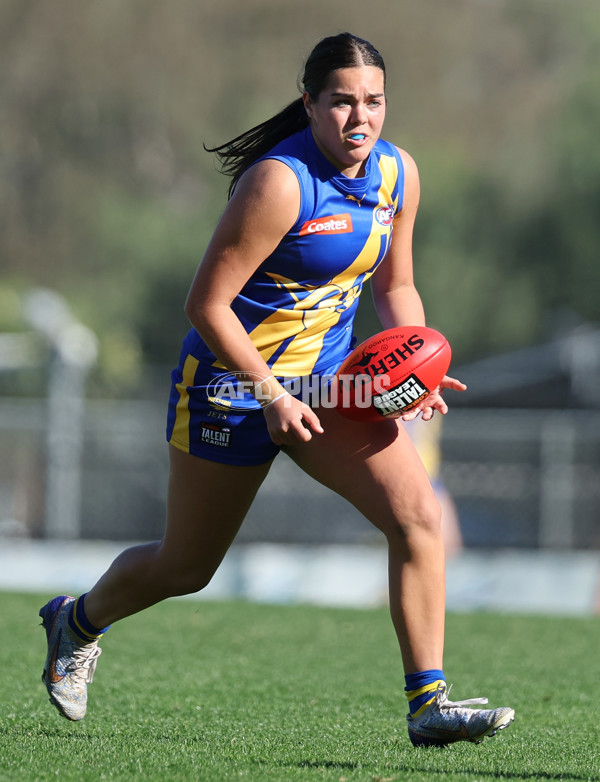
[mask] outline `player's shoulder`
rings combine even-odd
[[[387,154],[400,160],[404,169],[410,171],[418,169],[416,163],[413,157],[404,149],[391,142],[384,139],[379,139],[375,148],[380,154]]]
[[[413,157],[404,149],[391,142],[384,139],[379,139],[375,146],[376,153],[380,155],[386,155],[394,157],[403,171],[405,178],[412,179],[418,179],[418,170],[417,165]]]
[[[238,181],[224,213],[229,219],[229,223],[251,225],[254,231],[280,231],[282,237],[295,222],[300,208],[300,190],[297,179],[293,172],[281,160],[259,160],[244,172]]]
[[[405,149],[395,146],[395,148],[400,157],[402,161],[405,172],[410,173],[417,173],[418,171],[417,165],[414,159]]]
[[[282,140],[261,157],[247,169],[242,178],[256,186],[272,186],[282,188],[282,194],[289,192],[297,192],[298,184],[306,175],[305,171],[307,158],[305,146],[305,136],[304,132],[298,132]]]
[[[298,192],[298,179],[292,169],[284,162],[278,159],[261,159],[255,163],[242,174],[234,192],[235,195],[248,196],[255,200],[268,197],[285,200],[289,197],[294,198]]]

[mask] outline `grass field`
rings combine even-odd
[[[406,733],[402,670],[386,610],[349,610],[183,601],[169,601],[115,626],[103,641],[104,652],[91,688],[89,714],[81,723],[69,723],[55,712],[39,679],[46,647],[36,612],[48,596],[2,594],[0,754],[0,780],[129,780],[277,780],[395,782],[518,780],[600,780],[599,678],[600,670],[600,620],[593,618],[553,618],[494,615],[452,615],[448,618],[446,673],[455,684],[451,697],[457,699],[487,695],[491,705],[513,705],[518,717],[509,729],[480,745],[462,744],[445,749],[412,749]]]

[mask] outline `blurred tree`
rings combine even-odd
[[[132,381],[144,363],[173,363],[185,323],[182,306],[193,273],[224,203],[227,183],[201,145],[223,142],[270,115],[296,96],[294,85],[304,57],[318,39],[346,24],[378,45],[387,61],[389,110],[385,136],[413,153],[421,170],[423,197],[415,235],[416,275],[432,324],[447,333],[460,360],[538,340],[556,308],[567,306],[582,317],[598,320],[596,297],[600,275],[595,259],[600,173],[597,131],[600,121],[600,6],[590,0],[568,4],[554,0],[468,0],[388,3],[384,0],[330,0],[326,17],[321,0],[282,7],[280,0],[176,0],[170,4],[145,0],[54,0],[4,0],[0,5],[0,256],[5,282],[17,289],[35,285],[50,285],[68,297],[78,316],[99,333],[104,389],[116,393],[118,373]],[[372,306],[366,298],[357,324],[362,335],[377,328]]]

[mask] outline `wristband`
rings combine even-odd
[[[287,392],[274,376],[271,375],[254,384],[252,392],[259,404],[263,409],[287,393]]]
[[[263,411],[265,410],[272,405],[272,404],[280,399],[285,396],[288,392],[284,390],[284,391],[271,400],[265,403],[266,404],[258,403],[260,404]]]

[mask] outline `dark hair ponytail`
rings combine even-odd
[[[221,163],[221,173],[233,177],[228,191],[230,196],[240,176],[247,168],[281,141],[298,131],[308,126],[308,118],[305,111],[302,98],[298,98],[273,117],[254,127],[228,142],[213,148],[204,147],[207,151],[216,153]]]
[[[309,122],[301,96],[288,105],[276,115],[245,132],[228,142],[213,148],[204,147],[209,152],[215,152],[221,164],[221,171],[232,178],[229,190],[230,195],[243,172],[251,165],[281,141],[308,126]],[[312,100],[316,100],[325,87],[331,73],[341,68],[368,66],[378,67],[382,70],[385,84],[385,65],[380,53],[367,41],[348,33],[342,33],[338,35],[325,38],[316,45],[306,61],[304,75],[301,81],[301,89],[309,94]]]

